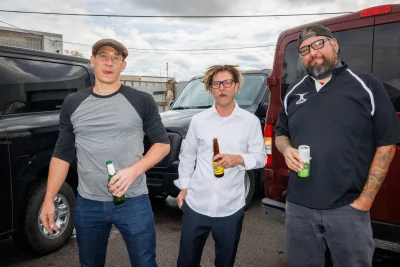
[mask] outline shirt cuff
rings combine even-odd
[[[174,184],[180,189],[185,189],[189,187],[190,182],[190,178],[181,178],[174,180]]]
[[[244,166],[242,165],[238,165],[240,170],[247,170],[254,169],[256,165],[256,161],[253,156],[252,156],[248,154],[241,154],[242,157],[244,161]]]

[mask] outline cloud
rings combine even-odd
[[[280,33],[285,30],[303,24],[328,18],[335,15],[315,16],[248,18],[195,19],[163,18],[134,18],[55,16],[7,13],[1,13],[1,20],[24,29],[62,34],[64,41],[79,43],[84,45],[64,43],[64,49],[80,51],[88,59],[91,54],[91,45],[101,38],[114,38],[125,44],[130,49],[125,74],[167,76],[166,64],[168,61],[168,76],[174,76],[179,80],[187,80],[196,75],[202,74],[207,67],[214,64],[238,64],[243,68],[271,68],[275,51],[274,46]],[[357,11],[363,8],[396,2],[387,0],[351,1],[342,0],[324,1],[304,1],[284,0],[276,1],[254,0],[238,0],[234,1],[218,0],[171,0],[167,1],[151,0],[121,0],[116,3],[103,0],[71,0],[67,1],[26,0],[22,1],[2,1],[2,9],[11,10],[24,10],[48,12],[143,15],[239,15],[262,14],[282,14]],[[207,50],[197,51],[161,51],[150,49],[181,50],[196,50],[217,48],[254,47],[252,46],[267,46],[255,48],[212,51]]]
[[[142,8],[145,10],[159,14],[170,15],[215,15],[228,14],[234,11],[237,11],[237,7],[246,4],[242,1],[237,1],[215,0],[211,1],[199,0],[193,0],[189,1],[185,0],[171,0],[167,1],[151,0],[135,0],[134,2],[129,0],[122,0],[125,4],[134,8]]]

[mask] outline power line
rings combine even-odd
[[[62,43],[66,43],[71,44],[83,46],[90,46],[88,47],[92,46],[88,44],[83,44],[71,42],[65,41],[53,40],[49,39],[44,36],[43,37],[43,38],[49,41]],[[37,35],[37,33],[32,32],[18,27],[14,25],[8,23],[0,20],[0,22],[9,26],[13,27],[22,31],[28,33],[35,35]]]
[[[192,51],[201,51],[220,50],[228,50],[247,49],[258,48],[273,47],[276,45],[274,44],[267,44],[269,45],[257,46],[241,47],[237,47],[219,48],[211,48],[193,49],[159,49],[155,48],[153,49],[135,48],[126,48],[129,50],[152,51],[150,50],[161,51],[175,51],[179,52]]]
[[[147,53],[158,54],[175,54],[173,53],[166,53],[169,52],[191,52],[212,51],[216,51],[237,50],[250,49],[263,48],[274,47],[277,45],[273,44],[266,44],[268,45],[256,46],[238,47],[216,48],[191,49],[170,49],[148,48],[126,48],[132,52],[143,53],[143,54]],[[93,45],[66,41],[51,40],[47,38],[46,39],[44,35],[44,39],[54,42],[56,42],[70,44],[87,47],[91,47]],[[9,23],[0,20],[0,22],[30,34],[36,34],[36,33],[23,29]],[[200,54],[208,54],[206,53],[197,53]],[[211,53],[209,54],[213,54],[215,53]],[[161,52],[166,52],[164,53]]]
[[[253,18],[276,17],[280,17],[303,16],[308,16],[331,15],[335,15],[350,14],[354,12],[330,12],[322,13],[324,12],[316,13],[307,13],[285,14],[270,14],[248,15],[134,15],[112,14],[94,14],[72,13],[48,12],[30,11],[8,10],[0,10],[0,12],[14,13],[31,14],[49,15],[70,16],[95,17],[108,17],[131,18],[181,18],[185,19],[196,18],[205,18],[203,19],[212,18]]]
[[[275,49],[274,47],[273,49],[263,50],[259,50],[241,51],[237,52],[233,51],[225,52],[227,53],[221,52],[200,52],[194,53],[190,51],[176,52],[177,53],[169,52],[162,52],[154,51],[156,52],[144,51],[131,51],[132,53],[143,54],[150,54],[169,55],[179,55],[189,53],[187,54],[194,55],[198,55],[217,54],[238,54],[257,53],[263,52],[274,51]]]

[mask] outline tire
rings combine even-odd
[[[45,255],[53,252],[59,249],[67,242],[73,231],[73,218],[76,199],[75,193],[69,185],[65,181],[55,199],[56,213],[56,222],[60,229],[51,236],[45,234],[47,233],[41,225],[41,222],[39,218],[43,201],[45,196],[47,182],[40,182],[33,187],[28,196],[27,200],[18,231],[13,237],[18,246],[23,250],[32,252],[39,255]]]
[[[244,184],[245,182],[245,209],[247,209],[251,202],[253,198],[255,191],[255,176],[253,171],[247,171],[245,177]]]

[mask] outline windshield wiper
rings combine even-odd
[[[211,105],[206,105],[202,106],[197,106],[192,108],[200,109],[205,108],[209,108],[213,106]]]
[[[174,107],[176,108],[172,108],[172,110],[178,110],[189,109],[189,107]]]
[[[183,107],[179,107],[173,108],[173,110],[177,110],[190,109],[200,109],[209,108],[213,105],[205,105],[203,106],[193,106]]]

